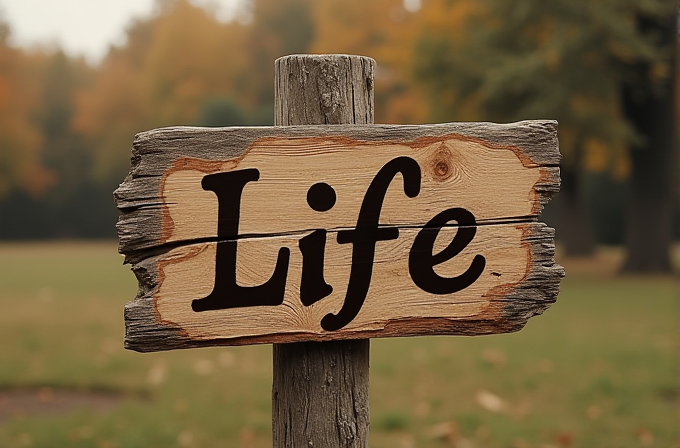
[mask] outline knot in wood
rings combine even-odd
[[[443,142],[436,152],[431,157],[429,163],[430,171],[432,178],[436,181],[445,181],[452,177],[454,172],[453,161],[453,155]]]
[[[441,161],[436,164],[435,169],[435,174],[439,177],[444,177],[448,174],[449,170],[449,168],[448,164],[442,161]]]

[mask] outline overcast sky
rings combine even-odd
[[[148,16],[153,10],[155,0],[0,0],[0,18],[9,23],[11,31],[11,43],[25,47],[40,44],[50,45],[58,44],[70,55],[84,55],[92,62],[96,63],[105,55],[110,44],[119,44],[124,42],[124,30],[133,18]],[[238,0],[191,0],[197,4],[214,3],[222,20],[230,17]]]

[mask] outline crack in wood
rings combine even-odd
[[[183,240],[146,247],[121,253],[127,255],[124,264],[136,262],[148,257],[163,254],[180,247],[198,244],[242,241],[247,240],[268,239],[270,238],[301,237],[316,230],[315,228],[308,228],[295,231],[261,234],[241,234],[233,238],[220,238],[216,236]],[[414,225],[378,225],[379,229],[395,228],[399,230],[405,229],[414,230],[419,230],[429,228],[454,229],[461,228],[506,225],[537,222],[537,217],[533,216],[506,218],[477,222],[475,226],[470,226],[448,223],[442,226]],[[326,229],[326,233],[332,234],[355,229],[353,227],[338,227],[336,228]]]

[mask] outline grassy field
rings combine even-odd
[[[613,274],[620,254],[609,250],[596,259],[564,262],[568,272],[557,303],[542,316],[532,319],[524,330],[514,334],[472,338],[440,337],[373,340],[371,351],[371,447],[541,448],[678,447],[678,350],[678,280],[671,277],[620,277]],[[188,350],[150,354],[127,352],[122,348],[123,328],[122,307],[136,293],[136,282],[112,243],[5,244],[0,244],[0,409],[8,413],[0,422],[0,447],[270,447],[271,346],[261,346]],[[22,408],[6,404],[16,393],[26,397]],[[104,407],[96,399],[108,400]]]

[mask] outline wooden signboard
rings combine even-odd
[[[378,125],[205,128],[174,127],[140,133],[134,139],[131,172],[114,194],[121,214],[118,226],[120,248],[140,282],[138,296],[126,306],[126,346],[139,352],[212,345],[232,345],[437,334],[475,335],[516,331],[555,301],[563,269],[554,263],[554,231],[536,219],[543,206],[559,188],[559,154],[555,121],[527,121],[511,124],[467,123],[409,126]]]

